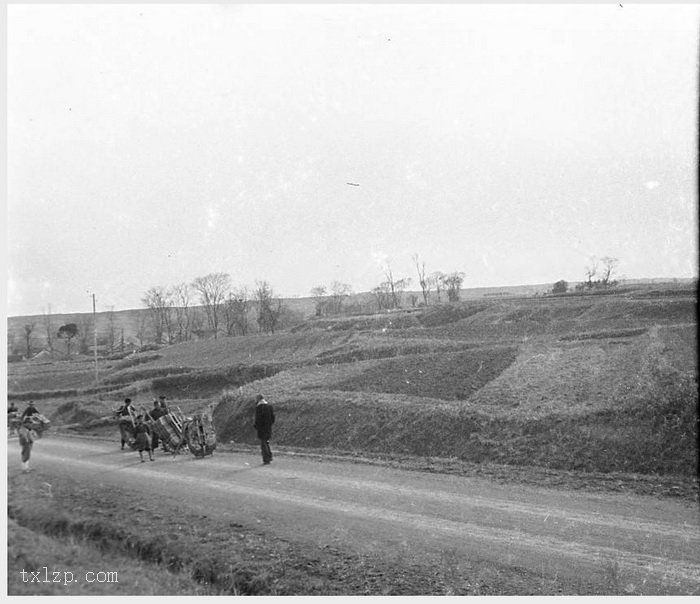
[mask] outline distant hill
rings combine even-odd
[[[125,351],[135,350],[142,343],[150,343],[152,339],[148,309],[140,308],[109,312],[100,312],[95,315],[98,339],[98,350],[101,355],[108,352],[106,344],[109,333],[113,331],[117,351],[121,350],[122,337]],[[26,347],[24,326],[33,323],[34,327],[31,336],[31,348],[34,355],[47,347],[47,318],[44,314],[8,317],[8,358],[24,354]],[[508,286],[464,288],[460,291],[462,300],[486,298],[511,298],[544,295],[551,291],[552,283]],[[280,329],[287,329],[315,315],[315,300],[311,297],[292,297],[282,299],[286,310]],[[61,325],[74,322],[82,333],[87,332],[86,342],[91,354],[93,350],[94,332],[92,325],[93,313],[55,314],[50,316],[51,330],[54,336]],[[620,280],[620,286],[650,288],[661,286],[665,288],[695,288],[697,282],[693,279],[650,278],[646,279]],[[357,312],[374,312],[374,298],[370,292],[361,292],[348,297],[344,305]],[[403,308],[411,308],[413,299],[417,305],[421,303],[423,294],[419,291],[408,291],[403,293]],[[54,348],[60,354],[66,353],[65,341],[55,340]],[[251,333],[257,331],[254,311],[250,312],[249,321]],[[202,326],[206,325],[203,307],[195,307]],[[72,351],[78,351],[79,343],[76,337],[71,346]],[[204,330],[200,337],[209,337]]]

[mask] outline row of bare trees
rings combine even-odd
[[[619,264],[618,258],[608,256],[604,256],[598,261],[595,257],[591,258],[591,262],[585,269],[587,280],[580,285],[580,289],[590,289],[611,287],[617,284],[617,281],[613,279],[613,274]],[[597,279],[593,278],[600,277]]]
[[[460,291],[466,275],[462,272],[458,272],[444,273],[440,271],[435,271],[429,274],[427,273],[425,263],[418,254],[414,254],[413,260],[418,276],[418,281],[421,288],[423,299],[423,304],[428,307],[433,300],[438,303],[442,302],[442,293],[447,294],[447,302],[457,302],[460,298]],[[433,288],[435,292],[435,298],[432,297]]]
[[[591,257],[589,265],[585,267],[586,280],[577,284],[574,289],[577,293],[610,288],[616,286],[618,282],[613,277],[616,270],[619,264],[619,259],[611,256],[604,256],[599,260],[595,257]],[[552,293],[557,294],[566,293],[569,289],[569,283],[563,279],[555,283],[552,288]]]
[[[283,308],[282,300],[276,295],[268,282],[259,280],[252,291],[243,285],[232,289],[230,275],[222,271],[195,278],[191,283],[183,283],[170,287],[155,286],[150,288],[141,300],[149,312],[150,323],[153,329],[153,340],[157,344],[191,340],[193,334],[202,335],[206,330],[216,339],[219,334],[232,335],[247,335],[250,330],[249,315],[256,310],[258,330],[263,333],[275,333]],[[143,332],[146,327],[145,322],[138,331]],[[201,315],[202,310],[206,321],[206,329]]]
[[[423,299],[420,305],[427,306],[444,301],[442,296],[446,296],[448,302],[457,302],[460,298],[460,291],[465,275],[461,272],[445,273],[438,271],[428,274],[425,263],[416,253],[413,258]],[[405,292],[413,280],[409,277],[396,277],[390,263],[386,262],[382,267],[385,279],[370,291],[376,310],[380,311],[401,308],[404,304]],[[313,288],[310,293],[314,299],[316,316],[338,315],[354,307],[347,304],[347,300],[352,294],[352,289],[350,285],[337,281],[333,281],[330,286],[320,285]],[[418,296],[411,295],[411,305],[415,307],[418,303]]]
[[[333,281],[328,289],[325,285],[320,285],[313,288],[310,293],[314,299],[316,316],[337,315],[342,313],[345,300],[353,293],[350,285],[339,281]]]
[[[434,303],[441,303],[443,294],[447,296],[447,302],[457,302],[460,298],[460,292],[465,276],[462,272],[443,273],[439,270],[428,274],[425,261],[416,253],[412,259],[416,270],[423,300],[421,304],[426,307]],[[386,263],[383,268],[385,280],[372,290],[377,306],[379,310],[400,308],[403,304],[403,294],[413,280],[409,277],[396,278],[390,264]],[[415,306],[417,302],[417,297],[412,295],[412,305]]]

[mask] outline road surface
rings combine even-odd
[[[269,534],[322,547],[331,545],[355,552],[405,551],[408,556],[442,557],[447,565],[457,560],[492,561],[500,566],[519,568],[568,584],[605,585],[613,580],[623,591],[640,594],[700,594],[700,532],[698,506],[690,502],[616,493],[591,493],[491,483],[486,479],[417,472],[379,466],[278,454],[270,466],[261,466],[259,454],[222,452],[203,459],[160,454],[154,462],[140,463],[136,452],[119,450],[113,442],[46,436],[33,448],[32,464],[50,472],[59,480],[64,475],[96,486],[101,484],[120,485],[128,489],[147,480],[150,491],[172,498],[206,514],[264,528]],[[19,456],[9,455],[9,470],[19,470]]]

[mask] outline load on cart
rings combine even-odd
[[[132,405],[130,399],[126,399],[124,405],[115,411],[115,416],[119,422],[122,444],[122,449],[126,444],[131,448],[135,447],[134,427],[138,416],[142,415],[151,432],[155,435],[165,451],[173,454],[177,454],[183,451],[188,451],[196,457],[203,457],[207,455],[212,455],[216,447],[216,434],[209,409],[204,412],[198,413],[190,417],[184,415],[179,407],[169,410],[161,399],[161,412],[147,411],[142,409],[138,411]]]
[[[211,416],[208,410],[206,412],[195,414],[185,426],[185,439],[190,452],[196,457],[203,457],[207,455],[212,455],[216,447],[216,435]]]
[[[216,435],[211,416],[208,411],[196,414],[190,417],[184,415],[178,406],[175,410],[170,409],[167,414],[162,416],[151,422],[151,428],[158,436],[163,445],[163,449],[174,454],[187,450],[196,457],[203,457],[207,455],[212,455],[216,447]]]

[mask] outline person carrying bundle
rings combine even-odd
[[[132,402],[130,398],[125,398],[124,403],[115,413],[119,420],[119,425],[121,441],[121,449],[123,450],[126,443],[129,442],[129,437],[134,425],[133,418],[134,410],[132,406]]]
[[[39,415],[39,411],[37,409],[34,405],[33,401],[30,401],[27,407],[24,411],[21,416],[21,419],[24,420],[29,417],[31,417],[35,415]]]
[[[29,463],[31,452],[35,438],[35,434],[31,427],[32,423],[30,419],[25,418],[18,429],[19,441],[21,449],[21,459],[23,467],[23,472],[30,472]]]

